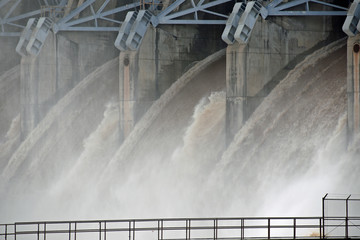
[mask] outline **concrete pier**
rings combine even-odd
[[[347,85],[348,107],[348,132],[349,142],[352,143],[354,139],[359,136],[360,130],[360,36],[356,35],[355,37],[349,37],[347,45]]]
[[[74,86],[78,78],[78,68],[77,45],[74,43],[59,35],[49,34],[48,38],[45,43],[44,48],[38,57],[26,56],[21,59],[21,127],[22,138],[26,137],[57,101],[61,97]]]

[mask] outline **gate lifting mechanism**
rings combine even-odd
[[[131,3],[124,3],[132,1],[117,1],[117,6],[109,5],[112,0],[39,0],[36,4],[43,4],[38,6],[38,10],[26,12],[22,9],[16,9],[24,2],[29,0],[0,0],[0,8],[9,9],[8,11],[0,11],[0,36],[20,36],[16,51],[23,56],[30,55],[37,56],[41,49],[50,29],[55,33],[62,31],[115,31],[119,33],[114,45],[122,51],[127,50],[137,50],[150,24],[156,27],[162,24],[206,24],[210,25],[217,24],[226,25],[221,38],[230,45],[236,41],[246,44],[250,38],[252,30],[259,16],[265,19],[269,16],[347,16],[342,30],[350,36],[357,34],[360,28],[359,24],[360,14],[359,0],[354,0],[349,9],[332,3],[328,0],[275,0],[265,1],[259,0],[238,2],[234,0],[135,0]],[[221,12],[221,5],[230,3],[234,4],[232,12],[229,17],[227,13]],[[75,9],[71,10],[74,2],[78,3]],[[126,16],[124,21],[117,20]]]

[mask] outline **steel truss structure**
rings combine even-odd
[[[269,16],[346,16],[348,8],[323,1],[319,0],[303,0],[289,1],[283,4],[283,0],[275,0],[266,6]]]
[[[29,0],[0,0],[0,21],[1,29],[0,36],[21,36],[16,51],[23,56],[30,54],[34,56],[38,55],[50,30],[56,33],[60,31],[119,31],[115,46],[122,51],[138,49],[150,23],[155,27],[161,24],[181,24],[185,25],[196,24],[206,24],[210,25],[221,24],[226,26],[221,38],[230,45],[236,40],[241,43],[247,43],[257,19],[260,15],[265,19],[269,16],[348,16],[343,28],[348,35],[357,33],[356,26],[360,17],[360,11],[352,10],[359,6],[359,0],[354,0],[349,11],[347,7],[336,5],[330,0],[275,0],[269,1],[257,0],[251,1],[243,0],[239,2],[235,0],[124,0],[120,1],[114,0],[78,0],[76,7],[72,10],[75,0],[32,0],[38,3],[29,6]],[[229,16],[228,11],[232,4],[233,10]],[[24,9],[28,9],[32,9],[25,13],[20,12]]]
[[[162,1],[158,0],[150,0],[116,1],[121,3],[117,3],[116,7],[109,9],[109,4],[114,0],[79,0],[83,3],[74,9],[68,14],[64,14],[66,6],[71,0],[34,0],[33,10],[26,12],[19,12],[18,7],[24,2],[29,0],[0,0],[0,10],[6,7],[11,10],[4,12],[0,12],[0,23],[1,27],[0,36],[20,36],[21,32],[25,27],[28,19],[40,17],[44,13],[53,11],[58,12],[53,28],[53,32],[64,31],[118,31],[127,12],[140,10],[141,5],[146,6],[145,4],[158,3],[162,9],[149,9],[155,16],[152,21],[152,25],[165,24],[225,24],[228,18],[228,14],[220,11],[222,5],[232,2],[235,4],[235,0],[172,0],[168,7],[161,6]],[[269,16],[346,16],[348,8],[330,3],[324,0],[289,0],[285,2],[284,0],[274,0],[269,3],[263,2],[264,6],[267,10]],[[101,5],[96,10],[95,5]]]
[[[21,10],[22,3],[24,3],[28,0],[0,0],[0,36],[19,37],[21,33],[26,26],[29,18],[36,18],[46,14],[44,13],[52,13],[53,17],[61,17],[59,14],[60,10],[64,8],[68,0],[35,0],[31,2],[31,6],[28,6],[30,10],[26,12],[22,12],[23,7]]]

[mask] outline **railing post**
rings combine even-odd
[[[214,219],[214,240],[217,240],[218,236],[218,219]]]
[[[135,240],[135,219],[133,222],[133,237],[132,235],[133,239],[134,240]]]
[[[162,219],[161,222],[161,240],[163,240],[164,236],[163,238],[164,224]]]
[[[328,192],[322,199],[322,211],[323,227],[323,240],[325,237],[325,200],[328,194]]]
[[[37,226],[37,240],[41,240],[39,239],[40,237],[40,223],[38,223]]]
[[[319,218],[319,225],[320,239],[324,239],[323,238],[324,235],[322,226],[323,222],[322,224],[322,218]]]
[[[349,218],[348,214],[348,210],[349,206],[348,205],[349,199],[351,196],[350,194],[346,200],[346,211],[345,226],[345,238],[348,239],[349,237],[349,235],[348,226],[349,228],[348,223],[348,216]]]
[[[270,233],[271,235],[270,230],[270,218],[268,218],[268,239],[270,239]]]
[[[294,233],[293,238],[296,239],[296,218],[294,218],[293,221],[293,235]]]
[[[74,225],[74,240],[78,239],[77,238],[77,222],[75,222]]]
[[[129,221],[129,240],[131,240],[131,221]]]
[[[245,222],[243,218],[241,220],[241,240],[244,240],[244,234],[245,236],[244,230],[245,232],[245,225],[244,227]]]
[[[7,240],[7,224],[5,224],[5,240]]]
[[[104,240],[108,239],[107,238],[107,224],[108,223],[104,222]]]
[[[188,219],[186,221],[186,240],[189,240],[190,239],[190,235],[191,221],[192,220]]]
[[[101,220],[99,223],[99,240],[101,240],[102,227]]]
[[[163,238],[163,220],[158,220],[158,240],[162,240]]]
[[[69,240],[71,240],[71,222],[69,222]]]
[[[46,222],[44,222],[44,238],[42,239],[46,240]]]

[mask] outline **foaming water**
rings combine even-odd
[[[49,188],[48,196],[41,205],[46,207],[41,211],[50,211],[54,207],[48,204],[50,198],[57,205],[57,209],[52,217],[54,218],[61,213],[66,216],[71,216],[71,218],[76,218],[78,214],[85,216],[87,215],[88,207],[86,198],[90,195],[94,196],[94,194],[97,190],[93,188],[98,180],[100,174],[104,169],[107,162],[103,159],[110,159],[118,148],[119,144],[119,111],[118,104],[113,102],[109,102],[106,107],[102,121],[91,135],[84,140],[83,145],[84,150],[69,171],[62,174],[61,181],[55,182],[53,187]],[[74,204],[78,206],[76,211],[73,210]]]
[[[346,50],[344,46],[346,42],[342,40],[318,51],[306,58],[304,62],[298,65],[270,94],[258,108],[236,136],[234,140],[225,152],[209,185],[218,188],[220,182],[221,190],[225,196],[224,202],[229,206],[228,211],[237,215],[321,215],[320,198],[328,192],[338,192],[345,193],[358,191],[360,184],[356,178],[358,167],[355,154],[346,151]]]
[[[121,184],[113,184],[111,197],[117,205],[112,205],[111,208],[116,209],[124,216],[129,217],[145,217],[198,216],[198,212],[192,206],[198,198],[197,191],[202,187],[207,175],[212,169],[225,147],[224,141],[225,137],[224,125],[225,117],[225,92],[214,92],[200,100],[193,111],[192,117],[183,131],[180,144],[160,160],[148,155],[144,157],[149,163],[138,163],[143,168],[132,168],[130,172],[126,173],[126,181]],[[157,133],[160,135],[166,135],[166,133]],[[158,143],[155,139],[153,145]],[[135,159],[135,161],[140,161],[140,159]]]
[[[19,144],[20,142],[20,115],[17,115],[12,121],[10,127],[5,136],[3,141],[1,142],[0,143],[0,169],[4,168],[5,165],[6,167],[7,162],[6,160],[10,158],[12,153]]]
[[[0,136],[0,142],[2,142],[4,137],[8,130],[13,120],[20,112],[20,66],[18,65],[3,73],[0,77]]]
[[[83,150],[82,142],[98,125],[101,121],[106,103],[110,101],[112,96],[116,96],[118,81],[116,71],[118,64],[117,58],[104,64],[84,79],[55,105],[44,118],[21,144],[12,155],[5,167],[1,169],[0,182],[0,193],[3,203],[0,207],[3,213],[0,218],[5,220],[19,217],[22,219],[41,219],[39,208],[42,208],[40,202],[47,198],[47,194],[57,181],[63,181],[62,174],[69,171],[81,154]],[[48,206],[55,206],[50,200],[47,203]],[[48,216],[44,213],[44,217]]]
[[[26,140],[13,157],[8,170],[14,170],[1,174],[8,180],[12,180],[21,164],[16,161],[25,147],[40,159],[31,160],[28,176],[40,174],[49,166],[57,177],[47,179],[46,188],[39,192],[44,195],[32,197],[21,195],[22,199],[37,202],[39,212],[29,214],[30,219],[57,218],[133,218],[277,215],[283,216],[320,215],[320,199],[327,192],[345,193],[358,191],[360,184],[357,175],[360,169],[355,151],[346,151],[346,54],[345,41],[339,41],[320,50],[308,57],[292,71],[266,98],[238,133],[229,147],[225,151],[225,112],[226,108],[225,79],[225,60],[223,52],[198,64],[181,78],[155,103],[138,123],[131,134],[119,148],[117,140],[119,112],[117,104],[111,103],[111,99],[103,100],[95,111],[102,114],[89,131],[78,138],[78,153],[66,161],[69,165],[62,165],[59,151],[49,155],[58,165],[41,165],[44,160],[42,149],[49,153],[59,145],[66,149],[66,137],[58,139],[58,145],[48,141],[38,152],[31,143],[37,130]],[[57,110],[65,119],[70,116],[72,120],[84,113],[84,108],[91,106],[96,100],[87,100],[78,108],[78,112]],[[88,96],[99,90],[97,85],[91,89],[85,88],[78,91]],[[20,213],[30,207],[17,202],[15,208]],[[11,220],[20,215],[14,211],[8,211]],[[38,128],[55,128],[46,123]],[[90,119],[83,117],[80,123],[84,123]],[[88,78],[100,76],[100,72]],[[68,105],[74,101],[68,98]],[[115,69],[116,61],[111,64]],[[65,131],[76,131],[72,128]]]
[[[211,168],[220,156],[225,147],[225,121],[226,92],[214,92],[207,98],[203,98],[195,108],[192,122],[186,130],[183,139],[183,145],[175,150],[171,158],[174,163],[179,167],[184,174],[191,176],[197,176],[201,179],[206,178],[206,174],[211,170]]]

